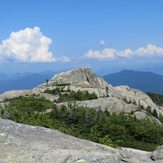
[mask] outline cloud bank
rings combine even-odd
[[[9,60],[23,62],[53,62],[55,61],[55,57],[53,56],[52,52],[49,51],[49,47],[52,42],[53,41],[49,38],[43,35],[43,33],[41,32],[39,27],[35,27],[33,28],[27,28],[23,30],[21,30],[17,32],[12,32],[9,37],[8,39],[2,41],[2,43],[0,43],[0,59],[3,60]]]
[[[103,59],[108,59],[112,60],[120,58],[127,58],[135,56],[140,57],[146,57],[159,56],[163,56],[163,48],[157,46],[153,44],[149,44],[145,47],[141,47],[135,50],[130,49],[130,48],[122,50],[115,49],[111,48],[105,48],[100,51],[101,50],[93,50],[91,49],[84,55],[88,58],[94,58],[102,60]]]

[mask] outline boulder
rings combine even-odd
[[[149,115],[144,111],[136,111],[136,113],[135,111],[133,115],[138,119],[141,120],[149,120],[154,123],[157,124],[161,125],[162,123],[156,118],[151,115]]]
[[[150,158],[151,153],[138,150],[124,148],[120,149],[116,148],[113,148],[95,143],[70,136],[62,133],[56,130],[53,130],[41,127],[25,125],[16,123],[9,120],[4,120],[0,119],[0,162],[3,163],[10,163],[8,162],[15,163],[13,162],[20,163],[54,163],[52,162],[59,163],[114,163],[133,162],[137,163],[144,162],[151,163],[152,161]]]
[[[158,147],[157,147],[155,151],[152,152],[151,157],[152,160],[156,161],[159,160],[157,161],[162,160],[163,162],[163,145]]]

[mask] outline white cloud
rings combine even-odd
[[[71,62],[70,58],[69,58],[66,56],[60,56],[62,57],[58,57],[57,56],[56,61],[65,62],[63,63]]]
[[[104,49],[100,51],[98,50],[93,50],[91,49],[84,55],[89,58],[106,59],[112,59],[110,60],[121,58],[128,58],[133,56],[142,57],[159,56],[163,56],[163,48],[157,46],[153,44],[149,44],[145,47],[141,47],[135,50],[129,49],[119,50],[111,48],[104,48]]]
[[[92,50],[89,50],[86,54],[85,53],[86,57],[90,58],[105,59],[105,58],[112,59],[112,60],[115,59],[120,58],[124,58],[131,57],[129,56],[133,53],[131,49],[126,49],[122,51],[118,51],[117,49],[107,48],[106,48],[101,51],[95,50],[95,51],[91,49]]]
[[[116,49],[112,49],[106,48],[101,51],[95,50],[95,51],[91,49],[86,53],[86,55],[88,58],[92,58],[105,59],[105,58],[114,59],[116,56]]]
[[[153,44],[149,44],[144,48],[145,47],[138,48],[135,52],[135,54],[137,54],[141,56],[154,56],[152,55],[156,56],[155,55],[163,56],[163,48],[157,46]]]
[[[106,46],[106,42],[103,40],[101,40],[100,43],[101,46]]]
[[[17,32],[12,32],[9,37],[8,39],[2,41],[2,42],[0,45],[0,59],[7,60],[11,60],[23,62],[51,62],[55,61],[55,59],[52,53],[52,52],[49,51],[49,47],[52,41],[51,39],[43,35],[39,27],[36,27],[32,28],[27,28],[23,30],[21,30]]]

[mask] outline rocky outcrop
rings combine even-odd
[[[150,108],[152,112],[155,109],[158,115],[162,115],[162,113],[158,106],[154,103],[148,95],[141,91],[136,89],[131,88],[127,86],[118,86],[114,88],[121,94],[122,98],[129,102],[133,103],[140,106],[145,109]]]
[[[93,108],[97,110],[97,111],[100,110],[104,111],[106,110],[110,112],[111,113],[130,113],[135,112],[138,108],[138,106],[132,104],[128,104],[122,100],[114,97],[108,97],[106,98],[102,98],[91,100],[76,102],[76,105],[85,107],[89,108]]]
[[[105,89],[108,85],[103,79],[98,77],[94,74],[90,68],[78,68],[80,69],[76,69],[61,73],[54,76],[49,82],[50,85],[50,83],[55,84],[63,84],[67,83],[78,87],[99,88]]]
[[[65,85],[66,88],[74,91],[83,90],[81,91],[85,90],[91,93],[94,92],[96,93],[98,97],[102,97],[111,96],[118,97],[119,95],[117,91],[109,84],[103,79],[99,77],[98,77],[92,72],[90,68],[80,68],[78,69],[74,69],[66,72],[60,73],[56,75],[50,80],[46,83],[39,85],[35,90],[40,89],[38,90],[43,91],[48,88],[49,89],[53,89],[57,87],[55,86],[61,85]]]
[[[21,96],[32,95],[32,91],[30,90],[11,90],[13,91],[8,91],[2,94],[0,94],[0,102],[2,102],[7,99],[10,99]]]
[[[45,93],[45,90],[53,90],[57,88],[63,88],[64,92],[70,90],[75,92],[79,91],[87,91],[90,93],[95,93],[99,98],[95,100],[77,102],[78,105],[90,108],[93,108],[97,110],[101,109],[102,110],[107,110],[112,113],[112,112],[121,113],[119,112],[129,113],[133,113],[139,119],[149,119],[154,122],[160,124],[159,120],[147,114],[148,110],[146,109],[151,109],[151,113],[155,109],[158,115],[163,115],[163,110],[154,103],[149,96],[142,92],[138,90],[130,88],[127,86],[122,86],[114,87],[109,84],[103,80],[103,78],[98,77],[92,72],[90,68],[78,68],[80,69],[75,69],[55,75],[53,78],[46,82],[31,90],[10,91],[0,95],[0,102],[2,102],[6,99],[9,99],[21,96],[35,95],[41,97],[43,97],[51,101],[56,101],[60,97],[57,95],[53,95]]]
[[[161,163],[161,160],[163,163],[163,145],[158,147],[157,147],[155,151],[153,151],[151,155],[151,159],[155,161],[160,161],[160,163]]]
[[[153,115],[149,115],[144,111],[136,111],[136,113],[135,111],[133,115],[138,119],[141,120],[150,120],[150,121],[155,123],[156,124],[160,124],[161,125],[162,124],[157,118],[152,116]]]
[[[8,120],[4,120],[0,119],[0,163],[7,163],[11,162],[22,163],[53,163],[53,162],[58,163],[114,163],[133,162],[138,163],[142,162],[151,163],[152,161],[150,158],[151,154],[152,153],[138,150],[123,148],[121,149],[117,149],[95,143],[86,140],[82,140],[71,136],[66,135],[58,131],[45,128],[41,127],[37,127],[26,125],[16,123]]]
[[[95,109],[97,111],[101,110],[104,111],[106,110],[111,113],[115,113],[119,114],[120,113],[129,114],[136,117],[137,119],[142,120],[149,120],[154,123],[157,124],[163,124],[155,117],[154,117],[143,110],[140,111],[140,107],[137,105],[131,103],[127,103],[124,101],[120,99],[113,97],[108,97],[104,98],[100,98],[92,100],[82,101],[69,102],[57,103],[58,106],[61,107],[59,106],[66,105],[64,106],[69,107],[71,103],[72,108],[74,106],[81,108],[79,107],[85,107],[89,109]]]

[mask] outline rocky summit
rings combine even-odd
[[[51,89],[55,88],[57,86],[63,86],[64,84],[65,88],[63,89],[68,89],[68,88],[75,91],[80,90],[84,91],[85,90],[89,91],[91,94],[91,92],[95,92],[96,93],[98,97],[103,97],[107,96],[106,88],[107,90],[108,88],[108,96],[118,96],[118,92],[109,84],[102,78],[95,75],[90,68],[78,68],[80,69],[75,69],[55,75],[54,77],[47,82],[37,87],[37,90],[38,88],[40,92],[42,88],[44,90],[48,88]]]
[[[57,74],[51,79],[31,90],[10,91],[0,95],[0,102],[2,102],[6,99],[9,99],[21,96],[32,95],[36,95],[42,97],[44,97],[49,100],[53,101],[57,100],[59,96],[56,94],[50,94],[45,91],[47,90],[62,89],[63,93],[70,90],[75,92],[79,91],[87,91],[90,93],[95,93],[98,98],[93,100],[79,101],[74,101],[78,106],[82,106],[99,110],[99,109],[103,110],[107,109],[109,112],[114,113],[112,112],[119,113],[121,112],[126,113],[131,113],[139,119],[148,119],[154,122],[159,124],[161,123],[157,118],[150,114],[149,115],[149,110],[154,111],[155,109],[158,115],[163,115],[161,107],[156,105],[147,94],[139,90],[130,88],[127,86],[122,86],[114,87],[106,82],[103,78],[97,76],[92,72],[90,68],[78,68],[80,69],[75,69]],[[66,103],[57,103],[60,107],[62,104],[67,105],[69,104],[65,102]]]
[[[126,162],[130,163],[133,162],[138,163],[145,162],[150,163],[154,161],[157,162],[163,162],[163,158],[162,154],[163,148],[162,146],[158,147],[154,152],[148,152],[127,148],[113,148],[88,141],[79,139],[62,133],[56,130],[53,130],[41,127],[37,127],[21,124],[5,119],[0,119],[0,163],[9,163],[7,162],[16,163],[31,163],[35,162],[58,163],[113,163]],[[153,123],[162,126],[162,124],[158,117],[163,115],[161,106],[156,105],[148,95],[141,91],[124,86],[113,87],[112,85],[108,83],[102,78],[95,75],[90,68],[78,68],[80,69],[75,69],[55,75],[52,79],[48,80],[44,83],[31,90],[27,90],[11,91],[0,94],[0,109],[5,110],[10,103],[9,99],[22,96],[25,97],[32,96],[37,98],[42,97],[55,104],[58,108],[65,106],[70,109],[73,106],[84,107],[89,109],[93,109],[97,111],[107,111],[111,113],[124,113],[125,115],[129,115],[140,120],[148,120]],[[80,93],[84,92],[88,95],[88,99],[77,99],[70,97],[76,93]],[[65,101],[65,96],[73,99],[74,100]],[[50,108],[43,113],[48,113],[52,111]],[[154,111],[157,116],[156,117],[153,113]]]

